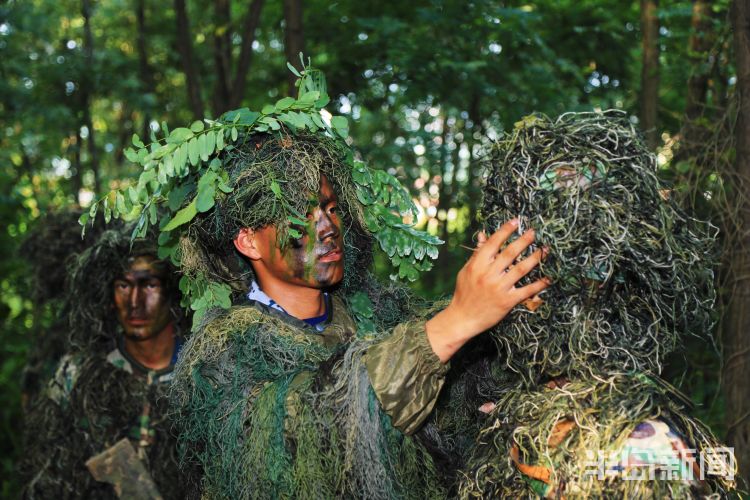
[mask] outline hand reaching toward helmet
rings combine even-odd
[[[517,305],[539,293],[551,284],[548,278],[543,278],[525,286],[517,287],[518,281],[534,269],[544,257],[544,251],[540,248],[525,259],[517,260],[534,240],[534,231],[529,229],[513,242],[502,248],[508,239],[518,228],[518,221],[514,219],[506,223],[488,239],[482,232],[478,239],[478,244],[473,254],[458,274],[455,291],[449,305],[426,323],[427,336],[433,350],[441,361],[445,363],[470,339],[497,324]]]

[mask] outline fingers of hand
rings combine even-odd
[[[502,272],[514,263],[514,262],[523,251],[534,241],[535,233],[533,229],[529,229],[528,231],[524,232],[521,236],[511,243],[501,252],[494,259],[495,264],[494,265],[498,272]]]
[[[547,278],[543,278],[521,288],[517,288],[517,292],[521,295],[521,301],[525,300],[536,295],[547,288],[551,284],[551,280]]]
[[[487,237],[486,233],[484,231],[480,231],[477,235],[477,241],[476,248],[478,249],[482,247],[486,242],[488,238]]]
[[[528,257],[522,260],[510,268],[506,274],[507,278],[511,280],[515,285],[521,278],[525,276],[535,268],[543,258],[543,249],[538,249]]]
[[[475,253],[476,258],[486,262],[488,261],[492,261],[502,246],[507,240],[518,228],[518,219],[513,219],[513,220],[506,222],[503,226],[490,236]]]

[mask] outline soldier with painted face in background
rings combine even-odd
[[[152,239],[138,239],[131,243],[132,226],[120,225],[103,233],[94,244],[77,258],[69,281],[70,313],[70,350],[60,362],[55,375],[30,411],[26,429],[26,453],[20,468],[27,481],[24,493],[27,498],[115,498],[119,496],[145,498],[184,498],[184,485],[179,479],[175,441],[171,435],[165,395],[182,342],[183,320],[174,270],[170,264],[157,258],[156,246]]]

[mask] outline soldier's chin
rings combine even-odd
[[[334,287],[341,283],[343,279],[344,274],[343,270],[343,266],[337,266],[332,269],[329,269],[328,272],[323,275],[319,275],[316,280],[318,288],[327,288]]]

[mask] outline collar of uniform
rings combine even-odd
[[[170,363],[170,365],[160,370],[153,370],[146,367],[139,362],[126,351],[122,337],[119,337],[115,348],[107,354],[107,361],[114,366],[131,374],[142,376],[147,376],[151,374],[153,382],[159,383],[171,381],[173,377],[174,363]],[[180,336],[175,336],[175,349],[178,353],[184,342]]]
[[[291,315],[283,309],[283,307],[273,300],[264,292],[260,288],[256,281],[252,281],[250,285],[249,290],[245,297],[248,302],[260,310],[276,316],[291,324],[300,328],[307,329],[320,333],[330,324],[333,317],[333,304],[331,296],[328,292],[323,292],[324,301],[324,305],[327,316],[325,320],[315,325],[312,325]]]

